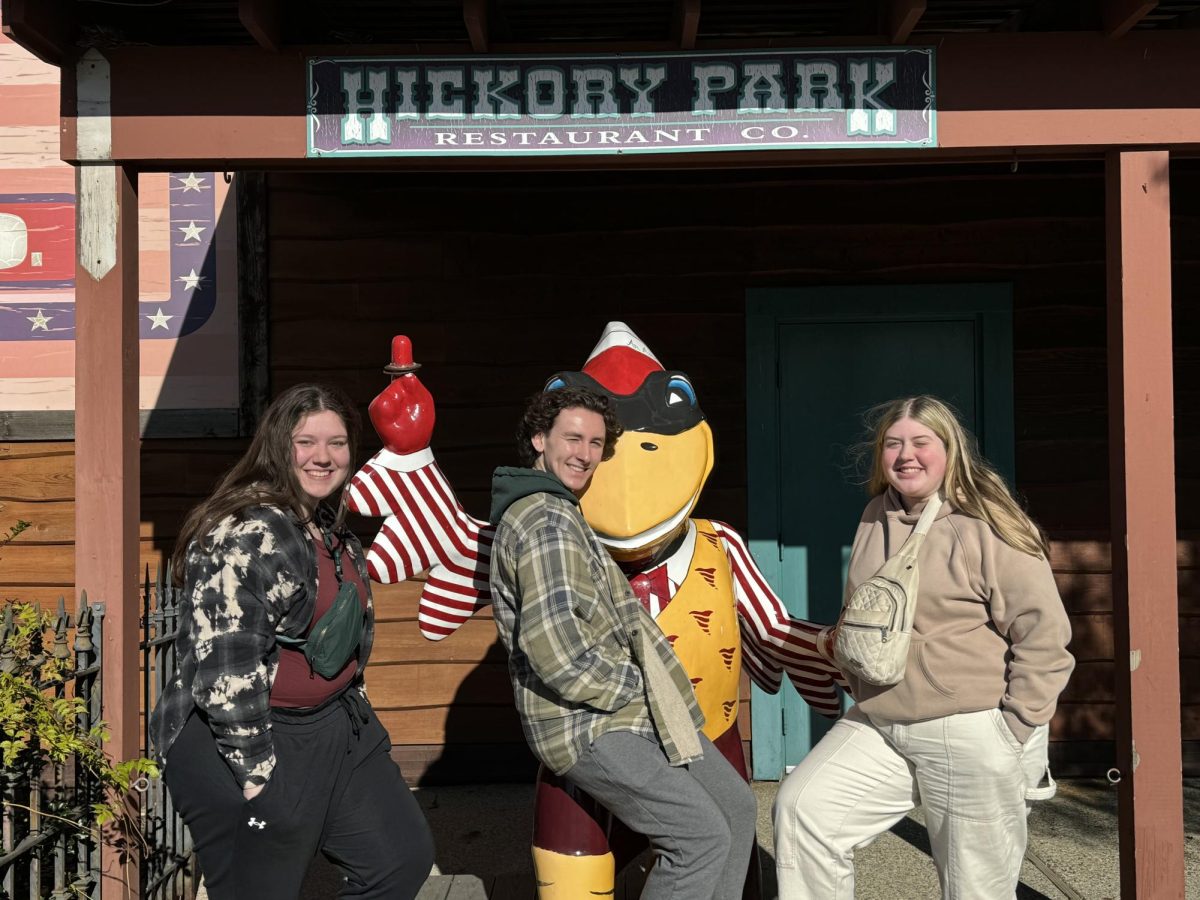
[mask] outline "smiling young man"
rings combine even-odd
[[[564,386],[531,399],[518,430],[518,447],[525,468],[497,468],[493,481],[491,521],[497,525],[491,558],[490,585],[498,633],[507,650],[516,703],[531,750],[547,768],[583,789],[630,828],[648,837],[657,858],[641,896],[647,900],[732,900],[740,895],[754,837],[755,800],[747,784],[699,730],[704,722],[689,679],[665,636],[630,590],[628,582],[586,523],[578,505],[598,465],[612,456],[621,429],[609,397],[591,390]],[[548,860],[538,860],[538,880],[544,885],[571,876]],[[575,896],[584,885],[560,885],[554,896]]]

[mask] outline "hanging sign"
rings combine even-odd
[[[454,156],[645,153],[818,148],[919,148],[936,146],[934,48],[819,49],[815,50],[568,57],[347,58],[321,57],[308,59],[308,156]]]

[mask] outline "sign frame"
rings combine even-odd
[[[936,54],[933,46],[909,46],[661,53],[619,53],[576,56],[518,55],[424,57],[313,56],[307,59],[306,158],[583,156],[804,149],[927,149],[937,147],[936,108]],[[467,75],[489,69],[501,75],[561,72],[561,113],[529,112],[528,90],[517,100],[509,90],[523,85],[510,81],[499,90],[476,83]],[[866,114],[871,122],[879,109],[895,114],[894,134],[917,131],[911,125],[918,118],[924,126],[920,137],[888,138],[887,133],[842,139],[811,139],[795,126],[834,120],[834,114]],[[668,110],[673,120],[659,122],[656,112],[598,112],[606,92],[613,105],[650,102],[649,97],[665,85],[675,89],[677,106],[684,78],[668,79],[687,65],[692,73],[692,108]],[[839,82],[811,82],[804,97],[855,97],[857,105],[782,109],[768,105],[800,92],[795,64],[803,59],[811,66],[838,65]],[[852,65],[870,65],[869,74],[887,62],[911,74],[904,83],[893,80],[872,88],[869,80],[846,81]],[[709,80],[702,91],[696,78],[704,59],[713,67],[741,65],[737,81],[716,91]],[[682,143],[668,131],[711,131],[741,126],[742,141],[696,139]],[[590,70],[612,78],[584,94],[592,112],[567,112],[569,101],[578,110],[581,82],[569,81]],[[748,91],[768,106],[764,109],[731,107],[726,96],[718,107],[713,96]],[[397,139],[422,131],[432,132],[438,146],[397,144]],[[587,145],[574,147],[545,137],[566,129],[567,136],[589,133]],[[887,91],[889,96],[918,97],[907,106],[875,106],[875,95]],[[760,67],[779,62],[778,94]],[[441,86],[444,110],[430,115],[435,83]],[[359,105],[349,114],[346,86],[355,84]],[[658,84],[647,88],[647,65],[664,73]],[[341,135],[348,127],[364,137],[347,147]],[[491,113],[467,112],[468,101],[478,107],[489,100],[494,104]],[[632,145],[620,141],[635,132],[655,132],[655,142],[643,135]],[[445,135],[465,136],[472,132],[480,139],[460,145]],[[768,124],[760,138],[744,138],[745,132]],[[517,113],[497,114],[500,102],[519,108]],[[640,81],[623,79],[633,65],[639,67]],[[713,110],[695,111],[700,94]],[[523,144],[508,144],[507,136],[527,135]],[[746,65],[759,67],[759,75],[746,74]],[[327,136],[341,128],[335,147]],[[338,106],[330,99],[335,89],[342,96]],[[460,96],[451,96],[447,86],[456,84]],[[442,81],[428,81],[431,68]],[[374,98],[377,90],[392,102]],[[541,92],[543,82],[528,81]],[[369,82],[382,74],[384,82]],[[550,119],[570,119],[568,125]],[[423,97],[414,97],[417,84]],[[539,133],[537,143],[527,137]]]

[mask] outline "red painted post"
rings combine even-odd
[[[138,400],[138,215],[135,173],[117,164],[84,164],[77,169],[76,368],[75,458],[76,462],[76,586],[105,607],[102,664],[102,715],[111,730],[107,750],[116,761],[139,756],[139,605],[138,584],[140,492]],[[101,857],[102,897],[107,900],[140,896],[137,843],[130,840],[127,856],[105,843]]]
[[[1107,158],[1108,347],[1110,440],[1110,474],[1115,660],[1116,755],[1119,771],[1121,896],[1127,898],[1184,899],[1184,871],[1173,411],[1170,245],[1169,159],[1167,151],[1110,151]]]

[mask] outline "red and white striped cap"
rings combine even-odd
[[[636,392],[649,373],[665,369],[657,358],[627,324],[616,320],[607,324],[598,343],[592,351],[582,371],[615,395],[630,395]]]

